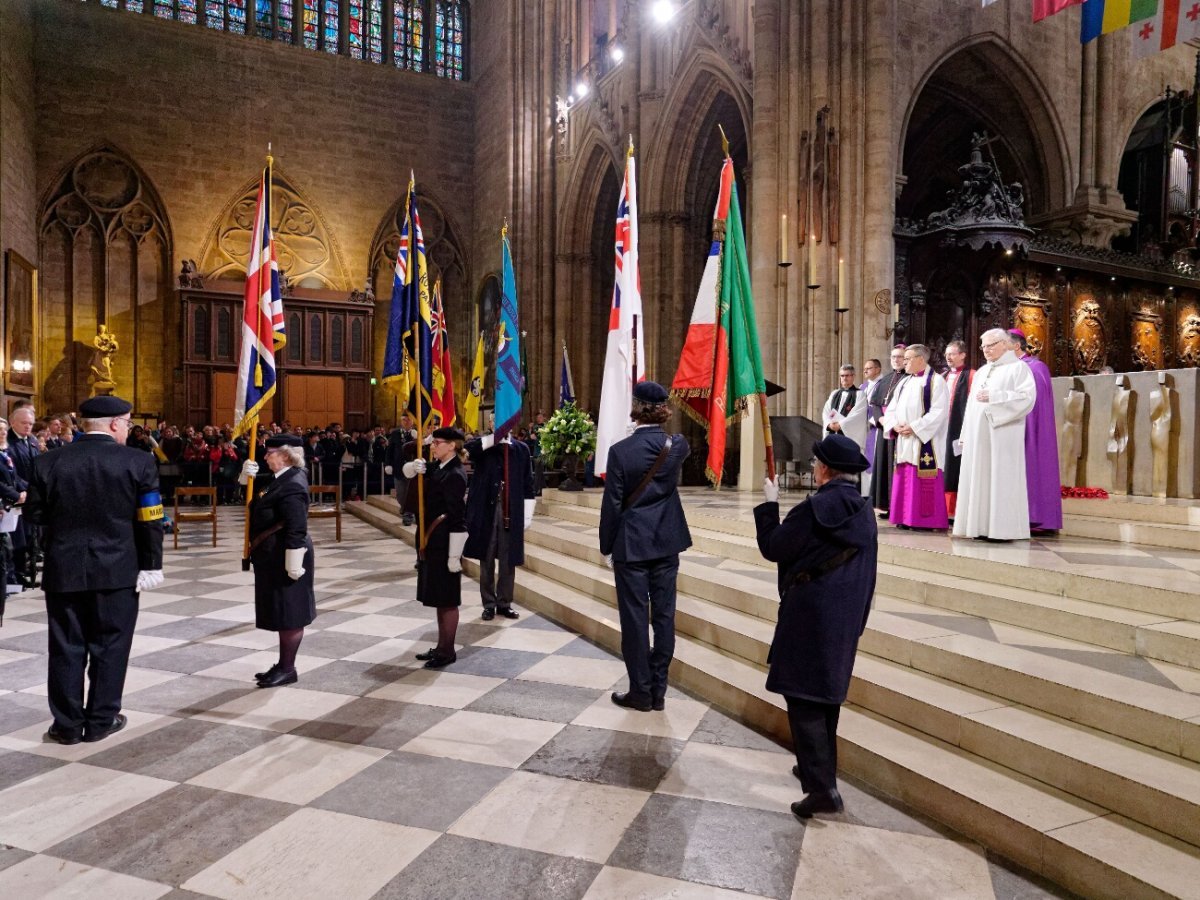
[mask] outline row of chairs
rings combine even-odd
[[[174,549],[178,550],[181,525],[185,522],[211,522],[212,546],[217,547],[217,489],[213,487],[176,487],[174,495],[174,526],[173,531]],[[335,539],[339,544],[342,539],[342,514],[340,500],[340,489],[338,485],[309,485],[310,501],[309,518],[333,518],[335,522]],[[181,509],[181,500],[190,500],[194,498],[208,500],[208,505],[190,505]]]

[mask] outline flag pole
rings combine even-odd
[[[421,399],[421,341],[420,276],[417,249],[417,223],[412,211],[415,188],[415,183],[410,194],[409,214],[412,219],[409,231],[411,268],[416,282],[418,296],[417,309],[417,319],[415,323],[413,343],[417,377],[415,386],[417,439],[416,444],[416,459],[422,459],[424,444],[424,426]],[[418,499],[417,540],[418,560],[423,560],[426,547],[425,518],[424,473],[419,471],[417,477]]]

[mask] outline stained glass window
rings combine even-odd
[[[435,0],[435,24],[433,52],[434,56],[434,72],[440,77],[462,80],[465,75],[463,53],[464,49],[465,17],[464,4],[459,0]]]
[[[255,13],[255,35],[268,39],[272,39],[274,33],[272,17],[273,17],[272,0],[253,0]]]
[[[324,9],[323,14],[322,30],[323,42],[321,47],[324,51],[335,54],[339,52],[339,0],[323,0]]]
[[[125,10],[132,12],[139,13],[144,13],[144,4],[143,0],[126,0]],[[118,3],[112,3],[115,7]]]
[[[292,27],[293,17],[293,0],[277,0],[277,28],[274,39],[287,43],[291,43],[293,35]]]
[[[303,16],[302,39],[304,47],[308,49],[317,49],[318,45],[319,23],[319,6],[320,0],[303,0]]]
[[[424,34],[425,28],[423,0],[394,0],[393,43],[393,63],[396,67],[412,71],[422,71],[424,67]]]
[[[119,4],[118,0],[101,0],[101,5],[111,8],[117,8]]]

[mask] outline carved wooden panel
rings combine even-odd
[[[1200,366],[1200,308],[1194,295],[1181,297],[1176,310],[1176,326],[1178,338],[1176,343],[1177,365],[1181,367],[1193,367]]]
[[[1013,316],[1013,327],[1019,330],[1025,335],[1029,348],[1029,353],[1045,361],[1050,356],[1045,352],[1049,342],[1050,323],[1044,305],[1040,302],[1027,299],[1018,300]]]
[[[1073,360],[1075,372],[1083,374],[1097,374],[1106,363],[1106,333],[1101,306],[1094,293],[1084,290],[1076,293],[1072,307],[1071,339]]]
[[[1163,368],[1162,325],[1162,316],[1142,309],[1133,313],[1131,323],[1131,351],[1133,368],[1145,371],[1157,370]]]

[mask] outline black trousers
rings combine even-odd
[[[46,593],[49,633],[48,697],[50,710],[59,731],[78,734],[85,726],[89,729],[105,729],[120,711],[128,661],[138,613],[138,595],[134,587],[103,591]],[[85,704],[84,693],[85,668],[91,685]]]
[[[628,671],[630,692],[643,697],[661,698],[665,695],[670,664],[673,657],[675,633],[676,584],[679,562],[677,555],[641,562],[614,562],[618,607],[622,632],[622,654]],[[649,639],[649,631],[653,631],[653,649]]]
[[[836,790],[837,747],[836,734],[840,711],[840,704],[819,703],[786,695],[788,715],[802,788],[807,793]]]
[[[510,561],[510,536],[512,527],[523,528],[524,503],[515,509],[510,508],[510,530],[504,529],[502,502],[498,499],[486,550],[480,561],[480,592],[483,606],[488,609],[510,608],[513,602],[515,579],[515,568]]]

